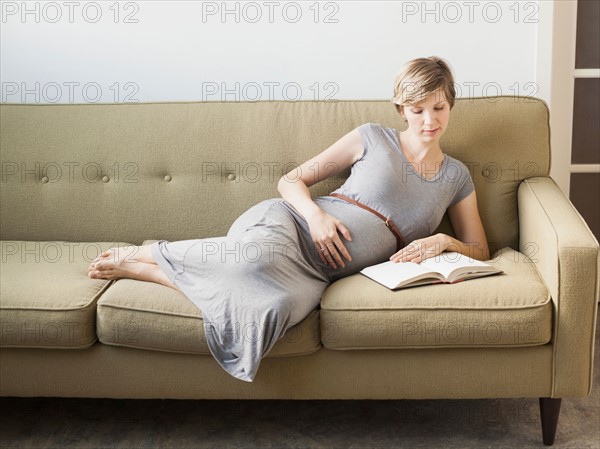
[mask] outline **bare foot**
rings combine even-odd
[[[101,255],[99,260],[92,262],[88,268],[88,277],[95,279],[116,279],[125,278],[138,279],[144,277],[149,268],[158,266],[142,262],[137,259],[126,255],[117,257],[118,252],[111,249]]]
[[[143,262],[132,258],[124,257],[117,261],[112,257],[115,253],[114,249],[110,249],[100,256],[100,260],[91,263],[88,272],[88,277],[95,279],[104,279],[111,280],[123,278],[127,278],[157,283],[167,286],[181,292],[178,287],[174,284],[170,280],[157,264]]]
[[[132,263],[143,262],[157,264],[153,257],[149,245],[138,246],[132,245],[131,246],[110,248],[102,253],[91,262],[89,266],[89,270],[93,269],[96,263],[101,260],[111,260],[116,263],[123,261],[127,263]]]

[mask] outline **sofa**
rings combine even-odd
[[[599,244],[578,212],[548,173],[551,165],[549,111],[543,100],[530,97],[499,96],[456,99],[447,131],[441,142],[444,151],[467,164],[475,184],[479,209],[490,248],[490,262],[504,273],[453,284],[430,285],[391,291],[359,273],[335,281],[324,292],[318,308],[286,332],[262,361],[254,382],[242,382],[227,374],[212,357],[203,334],[202,313],[180,292],[160,284],[129,279],[109,280],[88,278],[88,264],[107,248],[227,235],[228,227],[242,212],[266,198],[280,197],[276,187],[280,177],[321,151],[358,125],[373,122],[401,130],[406,126],[389,101],[353,101],[170,102],[107,104],[0,104],[0,128],[2,171],[0,214],[1,265],[0,338],[0,397],[35,397],[219,399],[428,399],[539,398],[543,442],[553,444],[562,398],[583,398],[591,393],[594,339],[599,286]],[[349,168],[310,188],[312,196],[326,195],[340,186],[350,173]],[[436,231],[454,235],[447,213]]]

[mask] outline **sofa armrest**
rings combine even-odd
[[[593,352],[599,292],[599,244],[582,217],[551,177],[533,177],[522,181],[518,189],[519,238],[519,251],[531,259],[552,295],[553,317],[552,343],[553,347],[552,397],[582,397],[590,395],[592,384]]]

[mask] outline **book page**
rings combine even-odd
[[[397,263],[392,261],[388,261],[365,268],[360,272],[391,288],[405,281],[410,280],[423,275],[429,273],[429,269],[425,267],[420,266],[420,264],[409,262],[403,262]]]
[[[461,282],[470,279],[478,278],[486,276],[494,275],[499,274],[504,272],[500,270],[496,270],[498,271],[487,272],[471,273],[465,273],[455,277],[453,281],[453,283]]]
[[[474,271],[486,271],[493,268],[487,263],[469,257],[457,252],[444,252],[436,256],[428,259],[427,259],[419,264],[428,271],[437,272],[443,275],[446,279],[450,279],[453,271],[463,269],[462,271],[469,271],[470,268]]]

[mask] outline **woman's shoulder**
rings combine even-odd
[[[357,128],[361,134],[394,136],[396,135],[395,129],[388,127],[377,122],[367,122],[357,127]]]
[[[447,153],[445,153],[447,160],[447,169],[451,170],[457,175],[461,177],[463,176],[467,177],[471,176],[470,170],[467,164],[461,160],[454,157]]]
[[[444,152],[449,163],[452,163],[457,165],[461,167],[462,168],[466,169],[467,167],[465,163],[457,158],[453,157],[453,156],[446,152]]]

